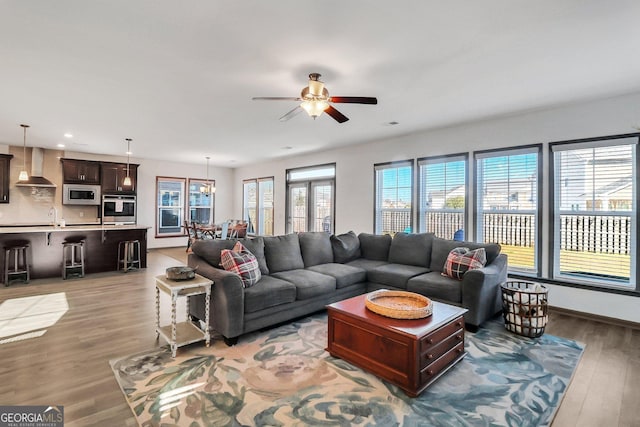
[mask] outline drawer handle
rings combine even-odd
[[[456,339],[461,340],[462,340],[462,337],[459,333],[457,336],[456,334]]]
[[[427,359],[433,359],[434,355],[433,357],[433,354],[427,354]]]
[[[433,371],[432,369],[428,369],[427,372],[428,375],[433,375]]]
[[[459,348],[456,350],[458,354],[462,353],[463,351],[463,349]]]
[[[430,338],[429,338],[426,340],[428,344],[432,344],[433,342],[434,341]]]
[[[457,321],[456,324],[456,326],[462,326],[462,322],[461,321]]]

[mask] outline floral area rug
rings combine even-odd
[[[546,334],[536,339],[521,337],[506,331],[500,321],[489,322],[475,334],[466,333],[467,357],[416,398],[407,397],[402,390],[340,359],[331,357],[325,350],[327,343],[327,314],[318,314],[268,331],[242,336],[237,346],[229,347],[217,339],[209,349],[199,344],[179,349],[177,357],[172,360],[168,346],[111,361],[111,367],[140,426],[176,426],[195,427],[218,426],[550,426],[583,352],[583,346],[576,342]]]

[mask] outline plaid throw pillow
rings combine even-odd
[[[262,278],[257,259],[250,251],[239,242],[237,242],[234,246],[232,250],[225,249],[221,251],[221,264],[225,270],[239,275],[243,283],[243,287],[246,288],[253,286]]]
[[[459,247],[451,250],[447,258],[442,275],[450,277],[455,279],[462,280],[463,276],[467,271],[484,267],[486,263],[486,252],[484,248],[480,248],[473,250],[469,250],[469,248]]]

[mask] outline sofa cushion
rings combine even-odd
[[[428,268],[394,263],[384,265],[380,266],[368,272],[368,281],[392,286],[397,288],[406,289],[407,281],[411,278],[418,275],[426,273],[430,271]]]
[[[296,297],[297,300],[303,300],[331,293],[335,291],[336,287],[336,279],[332,277],[309,270],[299,269],[277,272],[273,274],[274,277],[291,282],[295,285],[297,290]]]
[[[299,269],[304,269],[304,264],[300,250],[298,235],[294,233],[285,235],[264,237],[265,253],[268,268],[271,274],[278,272]]]
[[[195,240],[192,245],[192,251],[211,265],[217,268],[221,268],[221,260],[220,256],[223,249],[231,249],[236,242],[231,240],[213,239],[215,240]]]
[[[357,259],[361,256],[360,243],[358,238],[352,230],[343,234],[330,236],[330,240],[333,252],[333,260],[334,262],[343,264]]]
[[[353,261],[348,262],[346,265],[363,269],[367,272],[381,266],[389,263],[386,261],[371,260],[363,258],[360,258]]]
[[[244,309],[245,313],[250,313],[262,310],[271,307],[283,304],[291,303],[295,301],[297,292],[296,287],[293,283],[270,276],[262,276],[259,286],[255,286],[244,289]]]
[[[236,242],[234,246],[231,250],[225,249],[221,251],[221,261],[222,265],[225,270],[239,275],[243,283],[243,288],[248,288],[256,284],[261,279],[261,274],[256,257],[240,242]]]
[[[458,248],[454,248],[449,254],[445,264],[444,270],[441,274],[457,280],[462,280],[463,276],[467,271],[484,267],[486,263],[486,252],[484,248],[478,248],[470,251],[469,248],[460,247]]]
[[[325,232],[302,232],[298,234],[299,244],[305,268],[320,264],[333,263],[333,253],[329,234]]]
[[[491,264],[499,254],[501,249],[501,245],[494,243],[483,243],[465,242],[443,239],[435,237],[433,241],[430,270],[435,271],[442,272],[444,268],[447,258],[451,250],[457,247],[466,247],[472,250],[482,247],[485,248],[487,260],[487,265]]]
[[[430,268],[431,260],[432,242],[434,237],[434,233],[426,233],[412,234],[401,232],[395,234],[392,240],[389,252],[389,262]]]
[[[389,251],[392,239],[390,235],[377,235],[366,233],[360,233],[358,236],[362,257],[372,260],[388,261]]]
[[[434,299],[454,303],[461,303],[462,299],[462,291],[461,293],[462,284],[460,281],[443,276],[438,272],[432,272],[416,276],[408,280],[406,289],[411,292],[415,292]]]
[[[342,288],[356,283],[365,282],[367,277],[366,270],[357,267],[336,263],[327,263],[306,268],[312,271],[334,277],[336,281],[336,288]]]
[[[237,240],[242,243],[257,259],[260,270],[263,275],[269,275],[269,270],[266,261],[264,247],[264,242],[263,237],[259,236],[253,238],[245,238]]]

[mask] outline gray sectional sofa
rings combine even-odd
[[[194,243],[188,258],[188,265],[197,268],[197,273],[213,280],[215,284],[212,288],[210,326],[224,337],[226,343],[231,345],[243,334],[274,325],[321,310],[328,304],[377,289],[405,290],[422,294],[432,299],[464,307],[469,310],[465,315],[465,322],[468,329],[472,330],[501,311],[500,284],[507,279],[507,256],[500,253],[500,246],[496,244],[480,244],[441,239],[429,233],[412,234],[398,233],[394,236],[361,233],[357,237],[352,231],[335,237],[321,231],[239,240],[256,256],[262,275],[260,282],[245,289],[239,276],[224,270],[220,265],[220,251],[233,248],[236,240],[199,240]],[[461,281],[441,275],[448,253],[455,247],[485,248],[487,255],[486,267],[466,272]],[[190,303],[190,314],[197,319],[204,319],[204,297],[192,297]]]

